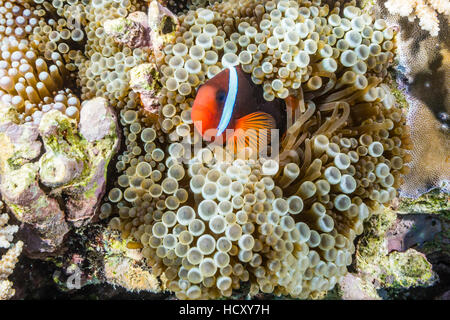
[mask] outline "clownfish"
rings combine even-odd
[[[228,143],[232,139],[236,148],[249,147],[259,150],[269,141],[269,135],[272,129],[280,129],[280,137],[286,129],[286,107],[284,101],[279,98],[269,102],[264,99],[262,86],[253,83],[249,74],[245,73],[239,66],[233,66],[222,71],[199,87],[191,111],[191,118],[196,129],[205,140],[214,140],[221,136]],[[227,129],[233,129],[233,135],[226,134]]]

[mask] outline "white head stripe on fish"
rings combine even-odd
[[[217,129],[218,131],[216,136],[220,136],[227,127],[231,119],[236,100],[238,89],[238,77],[236,67],[229,67],[229,78],[228,93],[225,102],[221,118]]]

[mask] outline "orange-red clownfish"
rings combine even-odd
[[[279,128],[281,137],[286,128],[286,109],[284,101],[279,98],[269,102],[264,99],[262,87],[253,83],[249,75],[242,71],[238,65],[224,70],[208,81],[199,88],[191,112],[191,117],[197,130],[205,140],[212,140],[221,136],[228,141],[233,138],[236,147],[240,148],[249,146],[258,150],[268,142],[270,130]],[[226,134],[226,129],[233,129],[233,135]]]

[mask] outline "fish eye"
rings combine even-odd
[[[216,98],[218,102],[223,103],[225,102],[226,98],[226,92],[223,90],[219,90],[216,95]]]

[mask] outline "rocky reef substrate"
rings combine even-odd
[[[3,105],[0,109],[0,144],[2,151],[0,158],[1,182],[0,186],[1,196],[21,225],[21,233],[26,241],[25,251],[32,257],[44,257],[58,250],[71,227],[85,225],[94,219],[106,186],[107,165],[119,146],[119,134],[116,115],[105,99],[97,98],[83,103],[81,110],[79,123],[56,110],[44,114],[39,125],[32,123],[20,124],[14,109]]]

